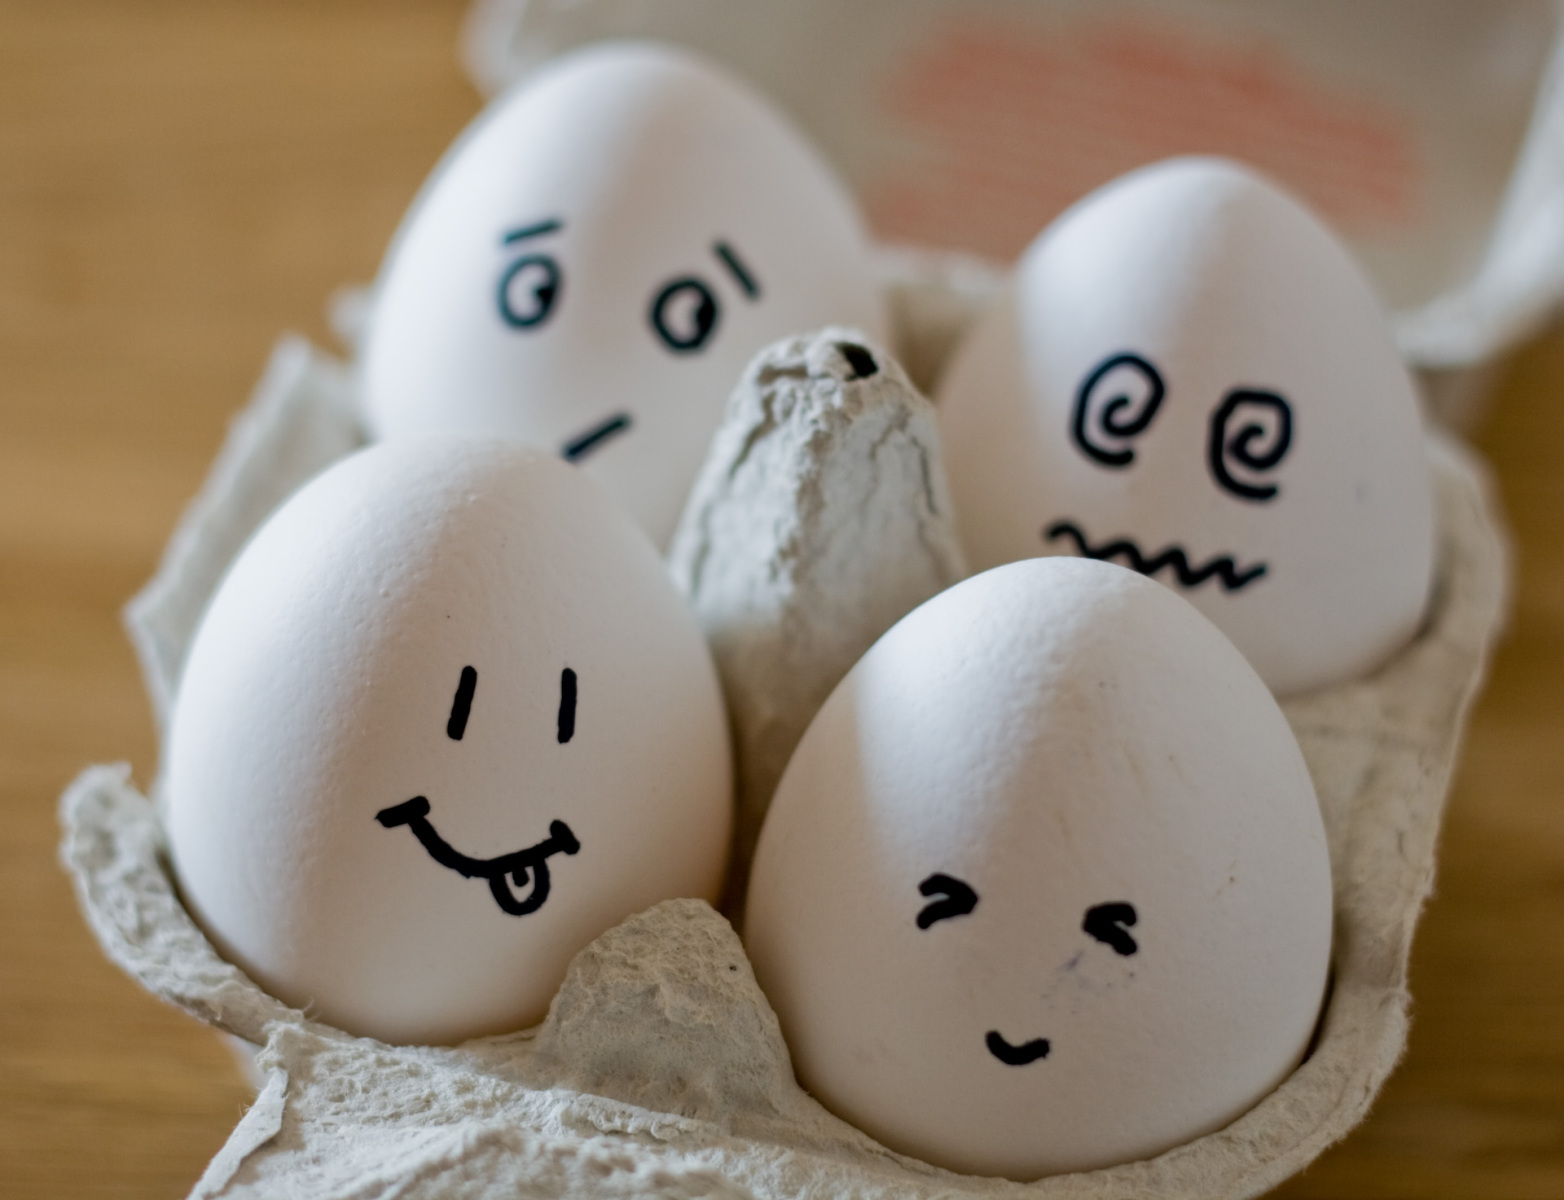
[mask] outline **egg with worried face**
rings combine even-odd
[[[1434,545],[1432,493],[1416,397],[1369,284],[1334,237],[1296,202],[1248,170],[1217,159],[1178,159],[1136,171],[1085,199],[1046,230],[1023,257],[1010,290],[967,340],[938,390],[940,426],[962,539],[977,568],[1039,554],[1074,554],[1117,562],[1178,590],[1232,638],[1278,695],[1358,676],[1377,665],[1416,632],[1430,588]]]
[[[183,900],[220,949],[273,994],[342,1029],[392,1042],[445,1043],[540,1021],[575,951],[622,919],[670,896],[716,897],[729,845],[731,782],[725,711],[705,644],[650,542],[591,481],[549,453],[498,440],[440,437],[377,446],[339,462],[294,495],[264,525],[235,561],[204,616],[180,681],[167,755],[167,829]]]
[[[566,55],[492,105],[453,147],[403,224],[382,268],[361,363],[366,412],[380,438],[444,429],[507,433],[557,450],[599,480],[660,544],[670,536],[734,382],[754,353],[780,337],[836,323],[854,326],[883,341],[885,323],[859,218],[846,188],[778,112],[740,83],[688,52],[652,43],[603,43]]]
[[[1331,939],[1331,878],[1322,821],[1300,750],[1273,698],[1236,649],[1186,601],[1125,568],[1069,558],[1040,558],[994,568],[936,596],[900,621],[854,666],[814,719],[785,771],[761,834],[747,901],[745,939],[759,982],[777,1012],[800,1082],[826,1106],[895,1150],[956,1171],[1021,1179],[1145,1158],[1230,1123],[1283,1080],[1305,1054],[1326,985]]]

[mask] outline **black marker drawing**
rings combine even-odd
[[[1019,1045],[1012,1045],[997,1031],[988,1031],[985,1040],[989,1051],[1003,1063],[1013,1066],[1023,1066],[1047,1057],[1050,1050],[1050,1042],[1046,1039],[1035,1039]]]
[[[1231,474],[1231,467],[1258,474],[1274,469],[1288,453],[1292,438],[1292,411],[1286,400],[1273,392],[1251,389],[1235,389],[1227,395],[1211,417],[1208,445],[1208,465],[1216,482],[1231,494],[1250,501],[1263,502],[1276,498],[1278,485],[1246,482]],[[1228,435],[1228,425],[1235,415],[1246,410],[1249,415],[1235,433]],[[1258,452],[1253,448],[1257,440],[1264,445],[1267,438],[1269,446]],[[1263,422],[1257,418],[1262,415],[1269,419]]]
[[[502,244],[509,245],[525,240],[559,231],[563,226],[562,222],[556,219],[548,219],[529,226],[525,226],[508,232],[502,237]]]
[[[1126,927],[1136,925],[1137,915],[1133,906],[1126,902],[1110,902],[1091,907],[1086,912],[1082,927],[1083,931],[1095,939],[1108,945],[1120,956],[1129,956],[1137,953],[1138,945]]]
[[[545,322],[554,309],[562,287],[562,275],[557,260],[548,254],[528,253],[512,262],[500,277],[497,290],[498,311],[505,323],[513,329],[530,330]],[[562,228],[562,221],[550,219],[507,232],[502,238],[502,244],[507,246],[555,232]]]
[[[942,873],[934,873],[919,885],[919,892],[926,897],[943,897],[926,906],[916,919],[918,927],[925,930],[938,921],[971,913],[979,902],[976,893],[963,881]],[[1093,938],[1108,945],[1120,956],[1134,955],[1139,947],[1127,927],[1137,924],[1137,913],[1129,902],[1116,901],[1093,906],[1086,911],[1082,929]],[[985,1034],[985,1043],[990,1053],[1007,1066],[1024,1066],[1044,1059],[1050,1054],[1051,1044],[1048,1038],[1036,1038],[1018,1044],[1012,1043],[995,1029]],[[1073,968],[1081,957],[1078,953],[1066,966]]]
[[[667,347],[677,353],[692,353],[701,350],[717,328],[720,311],[715,297],[704,281],[692,276],[676,278],[663,286],[653,299],[649,315],[653,330]]]
[[[575,855],[581,846],[564,821],[555,820],[550,823],[549,837],[533,846],[490,859],[475,859],[458,852],[440,837],[428,819],[430,804],[425,797],[419,796],[376,813],[376,819],[388,830],[405,824],[437,863],[467,878],[487,879],[494,900],[505,913],[520,917],[536,911],[547,901],[550,891],[550,877],[547,859],[555,854]],[[530,878],[531,890],[519,898],[512,889],[526,887]]]
[[[1106,359],[1089,374],[1079,388],[1073,412],[1071,430],[1072,438],[1083,453],[1100,464],[1112,468],[1126,467],[1134,461],[1134,452],[1127,445],[1119,447],[1101,444],[1098,439],[1126,442],[1145,431],[1158,411],[1166,392],[1165,384],[1159,372],[1145,359],[1133,353],[1120,353]]]
[[[621,412],[613,415],[565,443],[560,453],[568,462],[578,462],[609,439],[630,429],[632,420],[629,414]]]
[[[919,892],[926,897],[943,897],[925,906],[915,919],[919,929],[927,929],[937,921],[969,914],[976,908],[978,897],[974,890],[963,881],[941,873],[934,873],[919,884]]]
[[[1121,539],[1098,546],[1091,545],[1082,529],[1072,521],[1061,520],[1044,529],[1044,539],[1050,541],[1066,537],[1075,542],[1080,555],[1105,562],[1120,557],[1126,566],[1149,577],[1166,567],[1171,568],[1179,584],[1186,588],[1195,588],[1215,576],[1225,591],[1237,591],[1266,575],[1268,566],[1262,562],[1240,570],[1233,557],[1224,554],[1197,567],[1191,565],[1186,550],[1173,545],[1154,556],[1148,556],[1130,539]]]
[[[719,240],[713,246],[713,251],[728,270],[748,298],[752,300],[758,299],[760,295],[760,287],[752,272],[740,261],[735,251],[727,242]]]
[[[469,718],[477,681],[477,674],[475,668],[469,665],[463,667],[460,676],[459,685],[453,700],[451,711],[448,719],[447,732],[449,738],[459,741],[463,738],[466,726]]]
[[[699,276],[687,275],[673,279],[662,286],[653,297],[648,314],[652,329],[667,348],[676,353],[694,353],[703,349],[715,333],[721,316],[721,308],[712,287]],[[760,284],[753,271],[740,258],[730,243],[719,239],[712,246],[713,253],[749,300],[757,300],[761,293]]]
[[[859,379],[874,376],[879,370],[879,365],[869,350],[865,347],[854,343],[845,342],[836,344],[836,348],[846,361],[853,372],[851,379]]]
[[[571,668],[565,667],[561,674],[561,695],[557,718],[557,739],[560,744],[568,743],[574,735],[577,698],[577,675]]]

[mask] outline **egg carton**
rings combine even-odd
[[[1302,1169],[1361,1120],[1406,1045],[1410,940],[1433,879],[1438,826],[1466,716],[1503,617],[1507,552],[1482,464],[1452,439],[1428,436],[1439,532],[1439,570],[1427,617],[1415,640],[1371,675],[1283,702],[1322,803],[1336,890],[1333,982],[1310,1056],[1272,1093],[1231,1125],[1144,1161],[1024,1183],[954,1174],[890,1150],[827,1111],[797,1085],[778,1024],[729,921],[701,900],[671,900],[631,917],[578,952],[542,1026],[447,1047],[387,1045],[339,1031],[272,997],[217,953],[179,902],[156,803],[133,787],[127,765],[91,767],[62,797],[63,855],[86,916],[109,957],[156,995],[257,1050],[259,1095],[194,1189],[194,1197],[782,1196],[1249,1197]],[[891,356],[848,331],[832,330],[769,348],[739,384],[670,555],[711,641],[733,716],[740,790],[740,848],[748,848],[786,755],[833,684],[886,626],[964,573],[949,521],[931,409]],[[185,654],[206,601],[248,536],[298,485],[364,442],[349,369],[298,339],[285,340],[168,547],[159,573],[126,612],[160,723],[166,722]],[[900,351],[924,384],[991,290],[991,278],[936,255],[884,258]]]

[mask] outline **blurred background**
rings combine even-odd
[[[278,336],[295,330],[339,351],[324,318],[340,286],[367,282],[417,185],[483,101],[459,58],[467,0],[4,0],[0,2],[0,1196],[182,1196],[227,1137],[251,1093],[213,1032],[145,995],[107,962],[78,914],[57,860],[55,802],[68,780],[89,763],[127,760],[144,787],[157,763],[153,726],[119,608],[149,576],[184,504],[196,490]],[[1485,374],[1495,387],[1468,435],[1493,466],[1517,547],[1516,591],[1510,632],[1476,712],[1447,813],[1438,890],[1418,935],[1411,982],[1416,997],[1409,1053],[1365,1125],[1277,1194],[1284,1197],[1564,1197],[1564,330],[1551,321]],[[1301,62],[1260,70],[1271,118],[1305,121],[1326,151],[1290,159],[1248,114],[1217,128],[1194,106],[1153,130],[1134,113],[1159,108],[1137,93],[1062,170],[1023,161],[1002,179],[966,154],[987,110],[950,103],[956,82],[1004,49],[1037,108],[1066,140],[1083,126],[1059,113],[1131,69],[1189,87],[1203,79],[1213,112],[1256,105],[1258,35],[1198,34],[1124,14],[1049,51],[969,30],[906,50],[920,66],[882,77],[886,111],[931,139],[863,160],[856,179],[882,235],[1006,258],[1061,205],[1137,160],[1189,149],[1239,150],[1313,196],[1373,265],[1393,302],[1410,311],[1481,260],[1482,244],[1461,231],[1502,206],[1502,184],[1528,126],[1557,11],[1543,4],[1509,5],[1518,15],[1479,59],[1496,80],[1484,107],[1461,103],[1461,82],[1436,48],[1468,35],[1418,29],[1406,4],[1334,70],[1328,22]],[[531,49],[589,37],[591,13],[635,6],[490,3],[467,30],[468,61],[490,86],[528,68]],[[1418,133],[1412,112],[1428,77],[1450,81],[1431,124],[1476,142],[1488,173],[1474,183],[1458,154]],[[944,147],[970,188],[986,189],[993,218],[963,231],[950,172],[915,172],[904,165]],[[817,83],[865,43],[844,18],[822,16]],[[1410,65],[1370,95],[1373,63],[1402,47]],[[753,72],[770,86],[789,74],[756,50]],[[713,37],[696,3],[668,6]]]

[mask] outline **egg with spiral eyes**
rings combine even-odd
[[[828,1108],[893,1149],[952,1170],[1021,1180],[1147,1158],[1232,1122],[1279,1084],[1305,1055],[1326,986],[1332,925],[1331,874],[1321,816],[1302,754],[1274,699],[1235,647],[1187,602],[1136,573],[1112,565],[1055,556],[1002,565],[937,595],[896,624],[852,668],[808,727],[776,791],[757,847],[743,933],[759,981],[778,1016],[800,1083]]]
[[[448,152],[404,221],[381,270],[362,354],[362,387],[368,423],[380,439],[441,430],[505,433],[554,449],[593,475],[660,545],[669,538],[734,382],[760,348],[783,336],[843,323],[883,342],[887,327],[861,222],[847,187],[776,109],[741,82],[688,51],[648,42],[607,42],[564,55],[492,103]]]
[[[1362,674],[1378,665],[1416,631],[1430,590],[1434,548],[1433,496],[1415,392],[1369,284],[1340,243],[1301,205],[1257,174],[1223,159],[1186,158],[1144,167],[1089,195],[1047,228],[1022,257],[1010,288],[962,346],[937,391],[940,427],[961,536],[975,568],[1037,555],[1072,554],[1107,560],[1144,572],[1191,601],[1237,643],[1276,694],[1293,693]]]
[[[731,776],[725,710],[705,643],[652,545],[595,483],[547,452],[496,439],[449,436],[384,443],[341,460],[289,498],[245,546],[207,607],[180,679],[166,759],[166,829],[183,900],[222,953],[273,994],[348,1032],[398,1043],[447,1043],[541,1021],[574,953],[611,926],[664,898],[717,896],[726,859],[731,818]]]

